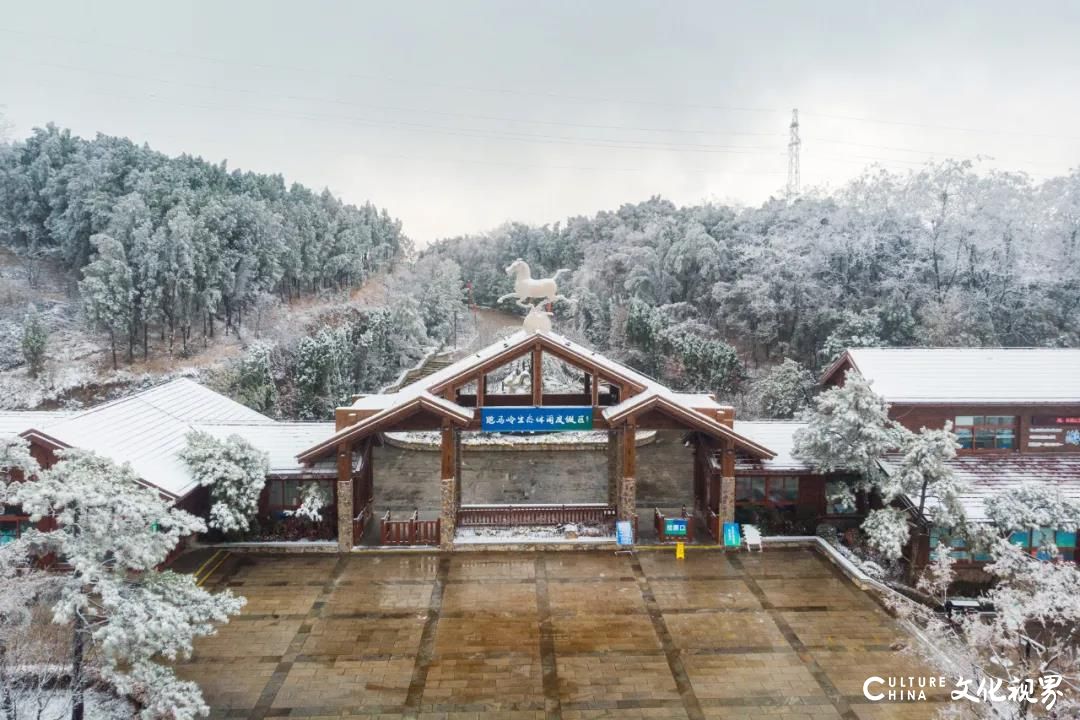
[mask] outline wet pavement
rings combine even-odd
[[[922,720],[934,717],[944,697],[924,702],[869,703],[860,692],[865,678],[934,674],[903,648],[913,643],[878,604],[845,580],[830,563],[810,550],[790,549],[751,554],[694,549],[680,562],[670,550],[620,555],[598,552],[304,555],[234,555],[206,583],[210,589],[230,588],[250,601],[241,616],[198,643],[195,657],[177,667],[182,676],[200,683],[214,718],[324,718],[363,717],[492,720],[496,718],[714,718],[792,720]]]

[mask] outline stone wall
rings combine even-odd
[[[608,458],[605,450],[523,452],[481,451],[462,448],[462,503],[551,503],[608,502]],[[374,450],[374,486],[375,507],[378,512],[424,510],[438,511],[441,505],[440,488],[440,459],[438,453],[402,449],[384,446]],[[683,446],[679,431],[660,431],[655,442],[637,448],[637,505],[640,513],[642,508],[692,506],[693,450]]]

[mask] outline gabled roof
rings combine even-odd
[[[1080,404],[1080,349],[1038,348],[850,348],[823,374],[823,382],[827,382],[849,365],[872,383],[872,389],[888,403],[1008,404]]]
[[[603,409],[602,414],[611,425],[618,425],[629,418],[655,409],[670,416],[678,418],[694,429],[715,437],[733,440],[739,448],[752,455],[764,459],[771,458],[776,454],[768,448],[759,444],[712,418],[680,402],[679,395],[663,389],[650,388],[649,390],[634,396],[616,405]]]
[[[423,410],[427,410],[460,426],[468,425],[474,416],[474,411],[425,391],[419,393],[403,397],[398,404],[390,405],[363,419],[336,432],[297,454],[297,460],[302,463],[312,463],[334,452],[340,443],[369,436],[390,424]]]
[[[560,335],[546,331],[532,332],[521,330],[402,388],[396,392],[358,397],[349,408],[367,415],[298,455],[300,462],[313,462],[334,451],[339,443],[365,437],[423,407],[459,425],[467,426],[474,416],[474,411],[447,400],[442,395],[448,389],[466,384],[479,373],[492,370],[523,355],[538,345],[545,352],[590,371],[608,381],[622,384],[634,392],[620,404],[604,411],[605,418],[616,423],[628,416],[655,407],[683,419],[697,429],[714,436],[732,439],[752,454],[771,458],[772,451],[740,436],[714,418],[693,408],[718,409],[722,407],[711,397],[699,394],[676,393],[649,377]]]
[[[967,489],[960,497],[960,503],[968,520],[972,522],[986,522],[985,501],[991,497],[1029,482],[1057,486],[1064,496],[1080,502],[1080,454],[1057,454],[961,455],[949,461],[948,465],[956,477],[967,484]],[[890,455],[881,461],[880,465],[886,473],[894,473],[900,460],[900,455]],[[936,507],[937,499],[931,496],[927,498],[928,510]]]
[[[72,411],[28,411],[13,410],[9,411],[0,411],[0,438],[14,436],[30,429],[43,430],[55,423],[74,415]]]
[[[274,421],[189,379],[180,378],[142,392],[98,406],[48,425],[46,435],[65,445],[91,451],[119,463],[128,462],[143,480],[171,497],[181,498],[195,488],[195,482],[179,454],[186,444],[185,436],[195,425],[231,422],[273,426]]]

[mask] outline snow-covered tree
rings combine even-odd
[[[34,522],[50,516],[58,522],[54,531],[27,533],[26,543],[38,557],[62,557],[71,571],[54,574],[57,585],[51,607],[54,622],[71,630],[70,683],[71,720],[84,718],[87,687],[100,678],[141,705],[140,718],[188,720],[208,711],[196,684],[179,680],[165,662],[190,657],[193,638],[214,633],[216,625],[239,611],[244,601],[228,592],[213,595],[196,586],[192,576],[157,570],[182,537],[206,530],[203,521],[175,508],[157,493],[141,484],[131,468],[81,450],[66,450],[52,468],[37,472],[33,481],[9,483],[7,501],[19,504]],[[96,660],[92,668],[87,665],[91,649]]]
[[[108,332],[114,370],[118,367],[116,347],[118,336],[129,331],[133,316],[133,298],[132,273],[122,244],[108,235],[98,234],[91,237],[91,242],[97,252],[96,258],[83,269],[84,278],[80,283],[80,290],[87,316],[92,323]]]
[[[316,523],[322,521],[322,510],[330,501],[329,495],[321,482],[309,482],[302,485],[300,491],[301,504],[295,510],[286,512],[287,515],[309,520]]]
[[[1040,529],[1074,531],[1080,528],[1080,502],[1063,495],[1059,488],[1051,484],[1039,482],[1028,482],[1015,487],[1004,490],[988,498],[985,503],[985,511],[996,539],[1007,537],[1016,531],[1031,531]],[[975,541],[981,540],[975,528]]]
[[[786,357],[780,364],[776,365],[754,382],[752,392],[764,416],[771,418],[792,418],[808,406],[816,382],[812,374],[795,360]]]
[[[892,507],[871,510],[867,515],[861,526],[869,545],[890,560],[898,560],[902,555],[902,551],[910,536],[910,530],[908,516],[905,511]]]
[[[40,373],[44,366],[48,337],[48,332],[36,307],[32,303],[24,318],[22,329],[21,347],[24,359],[31,377],[37,377]]]
[[[855,507],[855,491],[869,491],[879,482],[881,473],[878,461],[889,450],[897,447],[901,436],[895,425],[888,417],[888,406],[871,388],[869,383],[855,370],[848,370],[842,386],[830,388],[816,397],[805,427],[795,433],[795,455],[822,473],[844,472],[853,474],[851,481],[834,484],[835,493],[831,501]]]
[[[258,501],[263,488],[268,467],[268,455],[237,435],[231,435],[224,442],[202,431],[191,431],[186,436],[187,445],[180,454],[199,484],[210,488],[211,502],[209,525],[224,532],[241,532],[247,530],[258,509]]]
[[[963,512],[958,499],[966,487],[949,467],[949,461],[955,458],[959,444],[952,430],[951,422],[947,422],[943,429],[922,428],[918,433],[905,432],[901,434],[900,458],[893,472],[881,480],[879,487],[884,500],[888,502],[902,496],[909,498],[920,515],[925,516],[931,524],[943,527],[948,527],[961,523]],[[927,499],[933,499],[933,508],[927,506]]]
[[[1036,716],[1064,720],[1080,717],[1080,570],[1072,563],[1042,562],[1026,554],[1023,549],[1001,538],[988,550],[994,560],[984,568],[995,580],[983,599],[994,607],[994,613],[953,616],[950,622],[932,609],[895,593],[889,600],[902,618],[916,622],[934,639],[934,652],[926,658],[940,669],[967,681],[969,693],[981,687],[996,694],[996,702],[968,703],[965,707],[974,717],[1007,720]],[[949,553],[939,553],[919,587],[937,601],[944,601],[952,578],[952,561]]]

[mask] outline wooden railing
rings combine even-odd
[[[457,513],[458,526],[500,526],[586,524],[598,525],[613,524],[617,515],[615,506],[603,504],[554,505],[481,505],[462,506]]]
[[[687,532],[686,536],[667,536],[665,530],[667,518],[662,514],[658,508],[654,508],[654,525],[656,532],[658,542],[683,542],[692,543],[694,538],[694,532],[695,518],[687,513],[686,507],[682,506],[680,517],[686,520]]]
[[[360,544],[368,524],[373,519],[373,501],[369,500],[361,509],[353,521],[353,545],[355,546]]]
[[[420,520],[416,511],[406,520],[392,520],[390,511],[387,511],[381,521],[381,544],[385,546],[396,545],[438,545],[440,541],[440,520]]]
[[[701,517],[705,529],[715,542],[720,543],[723,541],[722,532],[722,523],[719,515],[706,505],[698,505],[697,512]]]

